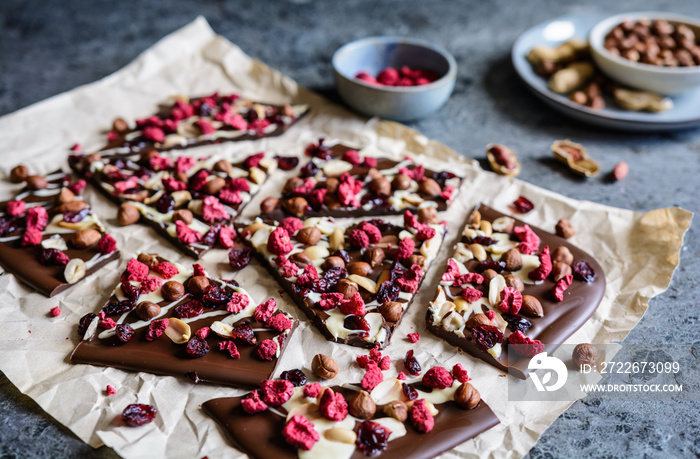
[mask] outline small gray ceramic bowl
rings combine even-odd
[[[344,101],[355,110],[364,114],[400,121],[412,121],[423,117],[441,108],[451,95],[455,83],[457,65],[452,55],[442,48],[422,40],[400,37],[384,36],[364,38],[347,44],[336,51],[332,59],[337,89]],[[364,71],[376,76],[381,70],[387,67],[399,68],[402,66],[433,71],[440,77],[430,84],[418,86],[402,87],[373,85],[354,78],[357,73]]]

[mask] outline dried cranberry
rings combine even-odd
[[[137,300],[140,294],[140,290],[139,286],[134,285],[129,282],[123,282],[121,285],[122,292],[127,298],[133,301]]]
[[[362,206],[369,204],[373,207],[390,207],[391,205],[388,195],[378,194],[369,194],[369,193],[362,196],[360,202]]]
[[[135,333],[133,329],[130,324],[118,324],[115,329],[118,340],[124,343],[130,341],[133,337]]]
[[[238,339],[242,340],[248,344],[255,345],[257,342],[254,332],[252,328],[249,324],[241,324],[233,328],[231,334],[234,339]]]
[[[372,219],[367,222],[379,228],[380,232],[384,233],[392,229],[393,225],[382,219]]]
[[[390,281],[393,282],[400,278],[403,278],[406,273],[407,269],[402,265],[398,262],[395,262],[392,268],[390,275]]]
[[[517,331],[525,331],[532,327],[532,323],[524,317],[515,314],[501,313],[502,317],[508,324],[508,328],[514,332]]]
[[[299,369],[294,369],[286,371],[281,373],[280,378],[290,381],[295,387],[299,387],[305,385],[307,382],[307,378],[303,371]]]
[[[227,279],[219,278],[219,280],[227,284],[235,287],[239,287],[239,284],[236,280],[232,279]]]
[[[4,218],[0,220],[0,236],[5,236],[10,234],[16,231],[21,226],[20,221],[16,218]]]
[[[212,112],[212,107],[208,104],[203,102],[199,108],[200,117],[208,117],[210,116]]]
[[[68,211],[63,214],[63,221],[67,223],[77,223],[82,221],[86,217],[90,214],[91,210],[88,208],[86,208],[76,212],[74,211]]]
[[[113,302],[106,305],[102,310],[107,316],[122,314],[131,310],[135,307],[135,303],[132,299],[128,299],[120,302]]]
[[[145,404],[129,404],[124,410],[122,414],[122,420],[128,425],[134,427],[143,425],[151,422],[156,418],[157,411],[153,406]]]
[[[325,279],[334,284],[338,282],[339,280],[348,276],[346,269],[341,267],[334,267],[327,270],[324,274],[324,279]]]
[[[93,313],[87,313],[80,319],[78,329],[79,338],[83,338],[89,326],[92,322],[97,316]]]
[[[364,453],[368,456],[374,455],[379,453],[386,449],[391,432],[389,429],[378,423],[367,420],[360,424],[357,433],[356,446]]]
[[[332,256],[336,256],[342,258],[346,264],[351,262],[351,259],[347,251],[343,250],[336,250],[332,255]]]
[[[195,371],[190,371],[186,373],[186,375],[193,383],[197,384],[203,381]]]
[[[278,167],[282,170],[287,171],[293,169],[297,166],[299,162],[299,158],[295,157],[275,156],[276,161],[277,159]]]
[[[412,349],[407,352],[404,361],[404,365],[407,370],[411,375],[415,376],[419,374],[422,370],[420,365],[414,355],[414,351]]]
[[[300,172],[301,177],[308,178],[306,177],[311,177],[316,175],[319,169],[318,168],[314,163],[310,161],[310,162],[303,166]]]
[[[159,198],[155,205],[156,210],[160,213],[164,214],[170,212],[174,208],[175,202],[173,197],[170,194],[166,193]]]
[[[416,400],[418,397],[418,393],[416,389],[411,386],[407,385],[406,383],[402,383],[402,391],[408,400]]]
[[[346,329],[353,330],[361,330],[365,332],[359,335],[367,336],[369,329],[370,331],[370,326],[368,322],[362,317],[355,315],[348,315],[344,320],[343,324]]]
[[[572,269],[574,277],[577,280],[587,282],[589,283],[595,281],[596,274],[592,267],[591,267],[587,261],[583,260],[577,262],[573,264]]]
[[[113,157],[109,162],[109,164],[114,165],[116,168],[121,169],[125,169],[127,168],[127,164],[124,158],[118,157]]]
[[[221,224],[216,224],[211,227],[203,237],[202,241],[205,245],[212,246],[216,243],[220,232],[223,225]]]
[[[495,344],[503,342],[503,334],[497,327],[488,325],[477,325],[472,331],[474,341],[485,351],[493,347]]]
[[[196,317],[202,314],[203,310],[203,305],[197,300],[192,300],[178,306],[174,308],[174,315],[178,318],[191,318]]]
[[[209,307],[215,308],[217,304],[218,305],[230,302],[232,296],[230,292],[225,289],[221,287],[216,285],[211,284],[202,291],[202,299],[205,304]]]
[[[248,265],[251,259],[251,249],[247,247],[240,249],[232,249],[229,253],[229,263],[231,267],[235,270],[239,270],[243,268]]]
[[[497,241],[494,239],[484,236],[475,236],[477,237],[473,238],[473,243],[479,244],[485,246],[489,246],[495,244]]]
[[[400,291],[400,287],[396,283],[389,281],[384,281],[380,286],[377,293],[376,299],[380,304],[384,304],[388,302],[394,301],[398,298]]]
[[[189,357],[194,358],[198,358],[202,357],[209,352],[209,346],[206,341],[202,339],[195,336],[196,337],[191,338],[187,344],[186,351]]]
[[[320,279],[314,279],[311,284],[310,287],[312,291],[320,293],[328,293],[333,291],[334,284],[330,281],[324,278]]]
[[[67,257],[64,253],[57,249],[43,249],[40,258],[40,263],[47,266],[52,265],[64,265],[68,263]]]
[[[516,211],[524,214],[534,209],[534,204],[526,198],[520,195],[512,204]]]
[[[479,263],[478,267],[482,272],[486,270],[491,269],[498,273],[502,272],[505,268],[505,262],[501,261],[486,260]]]
[[[441,172],[436,173],[433,175],[433,179],[442,187],[444,187],[447,180],[451,179],[456,177],[456,175],[450,172],[445,171],[441,171]]]
[[[310,289],[306,288],[295,283],[295,284],[292,285],[292,289],[293,289],[295,294],[301,297],[305,297],[309,294],[310,290]]]

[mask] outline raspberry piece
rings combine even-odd
[[[98,240],[97,249],[102,255],[106,255],[111,253],[116,250],[116,242],[114,238],[110,235],[105,233],[99,241]]]
[[[169,320],[167,318],[161,319],[153,320],[149,325],[145,338],[148,341],[152,341],[161,336],[169,324]]]
[[[420,337],[420,334],[418,333],[410,333],[406,335],[408,336],[407,337],[411,343],[415,343],[419,341]]]
[[[230,119],[229,123],[233,128],[241,131],[245,131],[248,130],[248,123],[241,115],[237,114]]]
[[[397,378],[399,380],[406,380],[406,374],[402,371],[398,373]]]
[[[414,355],[413,349],[410,349],[407,353],[404,359],[404,365],[410,375],[417,376],[422,371],[421,367],[419,363]]]
[[[380,72],[377,76],[377,81],[381,84],[385,85],[394,86],[398,84],[400,77],[398,70],[394,68],[389,67],[380,71]]]
[[[502,312],[510,314],[517,314],[522,306],[522,296],[521,292],[514,288],[510,287],[504,287],[500,294],[500,301],[498,305],[499,308]]]
[[[131,280],[135,281],[140,282],[144,281],[148,276],[149,270],[148,266],[140,262],[136,259],[132,257],[127,264],[126,270],[122,275],[122,282]]]
[[[263,401],[270,406],[279,406],[287,402],[292,396],[294,392],[294,386],[290,381],[282,379],[276,380],[263,380],[260,385],[260,390],[262,394]]]
[[[269,252],[278,255],[285,255],[293,250],[294,245],[291,241],[288,232],[283,228],[279,227],[270,234],[267,243],[267,248]]]
[[[352,315],[363,316],[366,314],[365,303],[360,293],[356,291],[351,299],[342,302],[339,306],[342,313],[346,315]]]
[[[566,275],[557,282],[552,290],[552,294],[554,298],[558,301],[563,301],[564,297],[564,293],[569,287],[572,283],[573,279],[573,275]]]
[[[285,278],[289,278],[298,275],[299,267],[284,256],[280,255],[282,256],[278,256],[275,262],[278,266],[280,275]]]
[[[355,79],[358,79],[368,84],[376,85],[380,85],[379,84],[375,77],[364,71],[360,71],[355,75]]]
[[[510,335],[508,339],[508,343],[514,346],[513,349],[516,353],[524,357],[532,357],[544,351],[544,344],[538,340],[534,340],[526,336],[519,330]]]
[[[423,275],[421,268],[419,266],[414,264],[410,269],[405,271],[404,275],[396,280],[397,284],[403,292],[414,293],[417,289],[422,279]]]
[[[176,232],[178,239],[187,244],[197,243],[201,241],[203,237],[201,233],[190,228],[182,221],[176,221]]]
[[[140,426],[151,422],[156,418],[157,411],[153,406],[145,404],[131,404],[126,407],[122,413],[122,420],[128,425],[132,427]]]
[[[453,378],[449,371],[442,367],[437,366],[428,370],[424,375],[422,379],[422,383],[427,387],[440,389],[444,389],[452,386],[453,382]]]
[[[320,439],[318,432],[314,429],[314,424],[309,421],[302,415],[294,415],[286,424],[282,431],[285,441],[296,448],[308,451],[312,448],[315,443]]]
[[[170,158],[161,156],[155,156],[149,159],[149,165],[152,170],[157,171],[165,170],[171,166],[171,162]]]
[[[275,299],[271,298],[266,301],[258,305],[255,309],[253,315],[253,319],[259,322],[267,324],[271,317],[277,305]]]
[[[169,279],[173,277],[179,273],[179,271],[176,266],[168,262],[164,261],[151,267],[152,270],[159,274],[165,279]]]
[[[447,262],[447,268],[441,277],[441,281],[446,282],[454,281],[459,274],[459,268],[456,261],[450,257]]]
[[[406,237],[399,242],[397,251],[396,258],[401,261],[408,259],[413,253],[415,249],[415,243],[412,238]]]
[[[6,209],[9,214],[13,216],[17,216],[25,212],[26,206],[26,202],[19,200],[14,200],[7,203],[7,209]]]
[[[352,150],[348,150],[343,154],[342,159],[347,162],[353,165],[353,166],[357,166],[361,163],[359,153],[357,150],[351,149]]]
[[[410,411],[410,416],[411,422],[415,429],[423,433],[427,433],[433,429],[435,421],[427,405],[427,401],[424,399],[414,401]]]
[[[67,264],[70,260],[68,256],[64,253],[56,249],[43,249],[41,255],[40,260],[41,264],[48,266],[53,265],[62,266]]]
[[[203,135],[207,135],[212,133],[216,131],[216,128],[209,122],[203,119],[198,120],[196,124],[199,128],[202,134]]]
[[[376,244],[381,240],[382,236],[380,229],[376,226],[368,222],[363,222],[359,225],[359,229],[365,232],[367,235],[371,244]]]
[[[132,176],[125,180],[119,181],[113,184],[115,189],[113,194],[119,195],[124,194],[126,191],[135,187],[138,185],[138,177]]]
[[[269,327],[280,332],[291,329],[292,325],[292,321],[283,313],[278,313],[269,320],[267,324]]]
[[[297,231],[303,228],[303,222],[299,219],[295,217],[286,217],[280,222],[279,227],[284,228],[291,238]]]
[[[86,185],[86,181],[82,179],[80,179],[75,182],[69,185],[68,187],[73,193],[77,195],[78,194],[84,189]]]
[[[35,246],[41,243],[42,239],[42,235],[41,231],[34,228],[29,227],[25,232],[22,237],[21,246]]]
[[[540,266],[536,269],[532,271],[527,276],[534,281],[541,281],[547,278],[551,272],[552,268],[552,264],[549,247],[545,246],[538,256],[540,262]]]
[[[365,157],[365,158],[362,165],[365,167],[369,168],[373,168],[377,166],[378,163],[376,158],[372,157]]]
[[[253,167],[258,167],[265,154],[264,152],[261,152],[251,155],[244,160],[243,165],[246,169],[249,169]]]
[[[328,191],[326,188],[319,188],[311,191],[308,197],[309,202],[312,208],[319,210],[323,207],[324,201]]]
[[[443,199],[449,202],[451,201],[453,196],[454,190],[454,186],[450,185],[446,185],[443,189],[439,196]]]
[[[228,226],[223,226],[220,230],[218,236],[218,240],[221,245],[225,248],[232,248],[234,244],[235,235],[235,231],[232,227]]]
[[[274,359],[276,355],[277,349],[277,344],[274,340],[267,339],[262,341],[257,350],[258,356],[263,360],[269,361]]]
[[[495,316],[495,311],[491,310],[488,311],[487,310],[485,314],[489,320],[493,320]]]
[[[185,173],[191,169],[196,163],[195,158],[186,156],[181,156],[176,159],[175,164],[175,168],[177,173]]]
[[[348,237],[348,242],[351,246],[363,248],[368,247],[370,242],[369,235],[363,231],[359,229],[353,229]]]
[[[148,276],[140,285],[140,294],[146,294],[154,291],[161,287],[163,280],[157,277],[153,276]]]
[[[453,377],[461,383],[465,383],[469,381],[470,379],[466,370],[461,363],[459,363],[453,366],[452,373]]]
[[[380,383],[383,381],[383,374],[378,366],[374,364],[368,364],[366,373],[363,378],[361,382],[362,387],[367,391],[370,391]]]
[[[219,193],[219,199],[223,202],[232,205],[238,204],[242,202],[242,197],[240,191],[227,189],[222,189]]]
[[[314,189],[316,185],[316,181],[311,178],[306,178],[303,182],[303,184],[292,190],[291,195],[300,195],[304,196],[310,193]]]
[[[432,239],[436,234],[436,230],[428,225],[426,224],[427,225],[422,225],[421,227],[416,234],[416,238],[419,240],[423,240]]]
[[[453,285],[460,286],[466,283],[474,283],[479,285],[483,283],[484,279],[482,275],[477,273],[468,273],[461,275],[457,276]]]
[[[35,229],[39,231],[43,231],[48,223],[48,215],[47,210],[40,206],[30,208],[27,212],[26,225],[28,229],[31,228]]]
[[[310,398],[316,398],[320,392],[321,386],[319,382],[311,384],[305,386],[304,389],[304,396]]]
[[[460,294],[460,295],[470,303],[471,303],[478,300],[483,296],[483,292],[480,291],[476,289],[469,287],[464,288]]]
[[[342,205],[346,207],[355,208],[360,206],[360,201],[355,190],[355,181],[351,178],[352,181],[348,181],[342,182],[338,187],[337,195]]]
[[[153,126],[148,126],[143,129],[142,133],[143,139],[150,140],[156,142],[161,143],[165,140],[165,135],[164,131],[160,128]]]
[[[51,308],[50,313],[52,317],[58,317],[61,313],[61,309],[58,307],[53,307],[55,308]]]
[[[381,370],[384,371],[389,370],[391,365],[391,359],[389,356],[385,356],[383,357],[382,357],[378,365]]]
[[[247,397],[241,400],[241,405],[244,411],[249,414],[252,414],[264,411],[268,409],[268,405],[262,400],[261,400],[259,391],[256,389],[251,392]]]
[[[111,385],[107,385],[106,388],[105,392],[107,396],[115,395],[117,392],[117,390],[113,387]]]
[[[203,187],[207,180],[207,178],[210,174],[208,170],[204,169],[201,169],[195,173],[189,180],[189,188],[193,191],[199,191]]]
[[[105,329],[103,330],[108,330],[116,327],[117,325],[115,321],[113,319],[109,318],[104,318],[106,319],[101,320],[100,324],[99,324],[101,328]]]
[[[324,391],[319,402],[319,409],[321,413],[326,419],[337,422],[344,420],[348,414],[348,406],[344,396],[340,393],[336,393],[330,388]]]
[[[522,243],[518,244],[518,249],[524,254],[529,255],[535,253],[539,248],[540,243],[540,239],[529,226],[526,224],[521,227],[515,227],[513,231],[514,231],[515,235]]]
[[[240,359],[240,354],[234,342],[229,340],[219,342],[218,346],[219,350],[226,353],[227,352],[232,359]]]
[[[418,220],[417,216],[408,210],[406,210],[403,215],[404,226],[408,228],[418,229],[421,225]]]
[[[382,358],[382,354],[380,350],[375,345],[375,348],[371,349],[369,355],[371,361],[376,364],[379,365],[380,362]]]
[[[204,340],[208,337],[211,330],[210,327],[203,327],[201,328],[195,332],[195,336],[200,339]]]
[[[193,276],[200,276],[209,277],[208,275],[204,269],[201,265],[197,263],[193,263],[192,265],[193,271]]]
[[[208,196],[203,200],[202,217],[205,221],[211,223],[230,218],[229,214],[227,213],[224,205],[220,203],[219,199],[214,196]]]
[[[365,369],[366,369],[369,364],[372,363],[372,359],[369,356],[365,355],[361,355],[357,356],[356,361],[359,367]]]

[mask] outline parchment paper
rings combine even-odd
[[[215,91],[237,91],[246,97],[270,103],[309,103],[314,111],[280,138],[199,148],[198,152],[233,157],[263,150],[278,153],[300,153],[308,142],[324,137],[397,155],[418,154],[427,167],[458,171],[467,178],[448,215],[449,233],[417,299],[405,317],[386,352],[395,361],[387,377],[396,375],[409,344],[404,335],[418,330],[422,335],[416,354],[424,368],[439,364],[449,367],[459,361],[467,367],[477,389],[502,421],[500,425],[448,453],[445,457],[518,457],[529,451],[545,428],[571,404],[567,402],[507,402],[507,378],[494,368],[460,352],[425,331],[424,314],[447,258],[471,207],[480,200],[504,212],[519,194],[528,197],[536,206],[523,220],[551,231],[559,218],[568,217],[578,232],[572,242],[595,256],[606,271],[608,285],[604,299],[594,316],[567,342],[607,343],[622,340],[643,315],[650,298],[666,290],[678,261],[683,237],[693,214],[678,208],[661,209],[643,214],[565,198],[535,186],[480,170],[475,163],[399,124],[359,118],[296,85],[294,81],[250,58],[224,38],[216,36],[202,17],[162,40],[122,70],[102,80],[55,97],[0,119],[0,144],[14,155],[3,164],[6,173],[20,160],[41,174],[65,163],[68,148],[77,141],[89,151],[100,147],[114,117],[121,116],[132,122],[152,112],[155,106],[173,94],[202,95]],[[87,198],[115,236],[123,255],[119,262],[114,262],[68,292],[49,300],[25,287],[10,275],[0,276],[0,310],[6,325],[0,345],[0,368],[21,391],[34,399],[51,415],[93,447],[105,443],[125,457],[238,457],[242,454],[229,446],[213,421],[203,414],[200,403],[216,397],[241,395],[240,390],[201,384],[196,386],[186,380],[69,363],[68,357],[77,342],[76,323],[83,314],[97,310],[109,295],[129,257],[135,251],[154,251],[182,263],[192,263],[145,226],[116,227],[116,208],[88,186]],[[278,370],[303,367],[309,375],[311,357],[319,352],[333,356],[344,370],[334,383],[359,381],[363,372],[351,362],[362,350],[329,343],[307,322],[260,265],[254,263],[235,276],[257,301],[273,296],[302,322],[291,340]],[[127,403],[152,403],[160,412],[155,422],[139,428],[124,427],[116,420]],[[230,276],[224,250],[208,253],[201,262],[213,275]],[[288,176],[279,172],[244,212],[243,218],[253,217],[263,194],[276,194]],[[62,314],[54,319],[48,314],[52,306],[60,306]],[[119,391],[109,398],[103,391],[108,383]],[[5,198],[14,189],[5,181],[0,189]]]

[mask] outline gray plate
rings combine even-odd
[[[606,17],[599,14],[573,15],[560,17],[540,24],[527,30],[519,36],[512,48],[512,61],[517,73],[537,97],[556,110],[577,120],[595,125],[613,129],[640,131],[656,131],[689,128],[700,125],[700,89],[673,96],[674,108],[665,112],[656,113],[627,111],[619,108],[612,102],[606,104],[606,108],[597,110],[572,102],[565,96],[552,92],[547,85],[547,81],[535,73],[525,57],[529,50],[538,45],[554,46],[573,37],[587,40],[588,34],[594,25]]]

